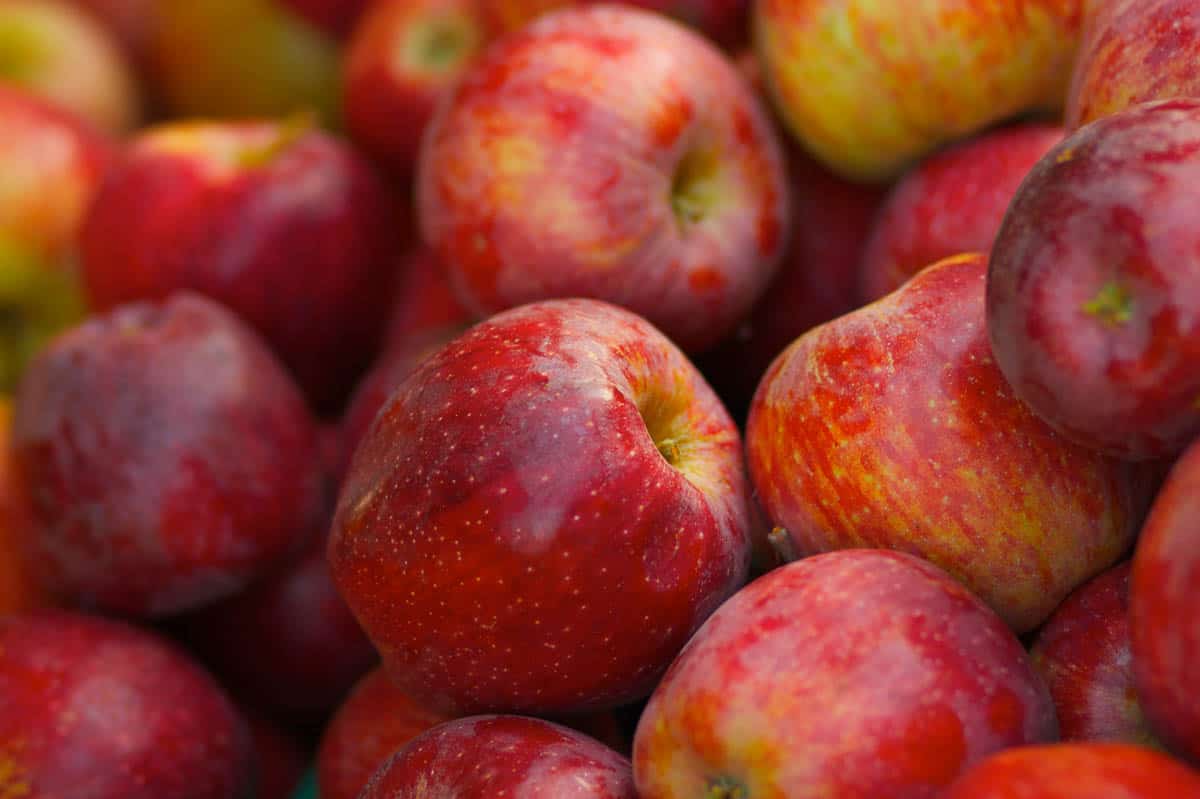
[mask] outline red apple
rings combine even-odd
[[[305,771],[305,755],[299,743],[290,735],[273,722],[260,715],[252,713],[246,715],[249,725],[255,757],[255,786],[254,799],[290,799],[293,791],[299,784]]]
[[[887,198],[867,245],[861,266],[862,298],[871,302],[893,291],[926,266],[959,253],[989,251],[1012,197],[1026,174],[1063,136],[1063,128],[1051,124],[1025,123],[994,130],[930,156],[902,178]]]
[[[525,799],[637,799],[628,760],[591,738],[567,728],[538,719],[515,716],[479,716],[450,721],[424,733],[386,762],[360,795],[358,799],[419,799],[430,796],[443,797],[510,796]]]
[[[198,296],[183,294],[160,304],[136,303],[93,318],[57,338],[33,361],[16,396],[13,435],[15,463],[30,499],[36,528],[24,543],[45,585],[81,604],[127,614],[159,616],[182,611],[236,592],[295,546],[310,527],[322,497],[314,424],[300,393],[263,343],[228,311]]]
[[[396,291],[386,327],[382,349],[385,353],[394,349],[409,346],[414,337],[418,337],[438,328],[464,326],[476,319],[458,301],[449,282],[446,270],[426,247],[419,245],[404,255],[396,276]]]
[[[481,322],[422,363],[393,394],[361,441],[343,486],[328,548],[335,580],[400,688],[431,708],[465,713],[500,709],[529,713],[569,713],[615,706],[645,696],[699,623],[746,577],[749,552],[747,503],[737,429],[707,384],[678,349],[641,317],[599,301],[576,299],[534,303]]]
[[[1144,102],[1185,97],[1200,97],[1200,76],[1194,67],[1200,57],[1200,7],[1192,0],[1093,0],[1093,5],[1076,61],[1066,108],[1066,124],[1073,129]]]
[[[1052,701],[1017,639],[994,613],[937,567],[907,554],[880,550],[855,550],[821,555],[786,565],[760,578],[725,603],[694,636],[655,691],[638,724],[634,745],[634,771],[640,799],[690,799],[694,797],[934,797],[965,768],[992,752],[1015,745],[1053,740],[1057,732]]]
[[[703,38],[659,15],[622,6],[598,5],[555,12],[494,43],[470,68],[431,120],[418,167],[418,206],[424,239],[450,271],[453,285],[467,308],[481,315],[539,299],[584,296],[611,301],[645,316],[685,349],[699,351],[717,342],[741,321],[766,286],[783,251],[788,214],[787,187],[780,149],[763,107],[730,61]]]
[[[482,50],[487,36],[477,0],[378,0],[356,28],[349,43],[344,70],[343,111],[349,133],[365,151],[401,178],[413,175],[423,132],[441,96],[461,75]]]
[[[1081,796],[1099,799],[1167,799],[1200,797],[1200,774],[1161,753],[1129,745],[1076,743],[1015,748],[992,756],[971,769],[943,795],[943,799],[1076,799]]]
[[[1014,397],[991,357],[984,317],[986,257],[979,254],[954,257],[928,268],[890,296],[803,335],[773,363],[755,395],[747,427],[747,452],[753,485],[772,526],[784,528],[792,546],[800,555],[859,546],[893,548],[926,557],[965,583],[1019,633],[1038,627],[1074,587],[1116,562],[1132,542],[1145,502],[1140,470],[1075,445],[1055,433]]]
[[[0,3],[0,81],[19,86],[76,114],[107,133],[118,134],[130,131],[139,121],[141,113],[137,85],[124,55],[108,32],[91,17],[68,3],[54,0],[6,0]]]
[[[697,29],[707,37],[726,47],[734,47],[745,44],[749,37],[749,0],[629,0],[628,4],[665,15]],[[499,33],[507,33],[523,27],[541,15],[562,8],[592,4],[595,0],[478,0],[490,30]]]
[[[987,288],[987,323],[996,361],[1017,396],[1062,434],[1086,446],[1129,459],[1160,457],[1178,452],[1200,433],[1200,230],[1193,218],[1200,196],[1200,99],[1143,105],[1080,129],[1042,158],[1018,190],[995,241]]]
[[[16,798],[86,797],[90,799],[229,799],[246,795],[253,778],[248,728],[215,682],[204,672],[162,639],[119,622],[63,612],[44,611],[0,617],[0,796]]]
[[[1176,464],[1158,496],[1142,531],[1134,557],[1130,591],[1130,617],[1134,671],[1138,693],[1153,730],[1169,746],[1200,764],[1200,696],[1195,689],[1196,668],[1200,660],[1200,467],[1200,444],[1194,444]]]
[[[393,265],[392,207],[383,186],[362,158],[342,142],[307,126],[303,118],[282,122],[211,123],[197,122],[172,123],[140,133],[107,179],[89,212],[82,234],[83,263],[88,297],[98,310],[136,299],[158,299],[185,288],[221,301],[253,325],[275,349],[320,410],[338,409],[359,375],[373,359],[385,319]]]
[[[1062,739],[1068,741],[1101,741],[1156,745],[1139,704],[1134,683],[1128,617],[1129,561],[1090,580],[1072,593],[1059,607],[1038,634],[1031,649],[1033,663],[1046,681],[1055,704]]]

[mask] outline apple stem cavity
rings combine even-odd
[[[703,799],[749,799],[749,791],[743,784],[728,777],[721,777],[709,783]]]
[[[699,222],[710,212],[717,199],[717,183],[716,178],[720,162],[712,148],[694,148],[686,153],[680,162],[673,176],[671,188],[671,204],[674,214],[680,225],[685,227]]]
[[[1084,312],[1091,316],[1096,317],[1104,324],[1111,327],[1119,326],[1129,322],[1132,316],[1133,299],[1131,293],[1124,287],[1113,280],[1103,286],[1092,299],[1085,303],[1083,307]]]
[[[418,32],[414,50],[417,56],[417,63],[436,69],[446,69],[455,65],[461,61],[464,52],[470,44],[461,24],[452,19],[442,19],[433,22]]]
[[[249,148],[239,154],[238,164],[245,168],[260,168],[269,164],[305,135],[314,130],[318,124],[318,117],[315,111],[306,109],[287,116],[280,120],[275,136],[261,146]]]
[[[769,544],[783,565],[800,559],[800,555],[795,546],[788,531],[783,526],[775,526],[767,536]]]

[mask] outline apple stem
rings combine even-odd
[[[768,535],[768,542],[783,565],[800,559],[800,555],[795,546],[786,528],[779,526],[775,526]]]

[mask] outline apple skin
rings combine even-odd
[[[636,799],[629,761],[599,742],[573,730],[543,720],[518,716],[474,716],[445,723],[422,734],[388,760],[370,781],[358,799],[421,799],[428,796],[453,797],[512,796],[524,799]]]
[[[994,244],[987,289],[987,324],[997,363],[1017,396],[1063,435],[1088,447],[1130,460],[1162,457],[1177,453],[1200,433],[1200,229],[1193,222],[1200,193],[1200,100],[1178,100],[1140,106],[1080,129],[1049,152],[1030,173],[1015,196]]]
[[[255,788],[254,799],[289,799],[303,777],[306,764],[304,752],[296,740],[273,722],[258,714],[242,712],[249,725],[255,760]]]
[[[0,61],[0,81],[23,88],[56,104],[113,136],[130,132],[141,120],[141,103],[137,82],[123,52],[107,31],[89,15],[69,3],[49,0],[5,0],[0,6],[0,51],[7,56]]]
[[[314,423],[300,393],[281,366],[252,331],[225,309],[197,295],[179,294],[162,303],[135,303],[90,319],[55,339],[31,364],[16,395],[12,436],[15,462],[22,487],[30,501],[36,530],[22,543],[42,584],[77,604],[123,614],[158,617],[193,608],[238,591],[297,546],[320,509],[322,483]]]
[[[445,327],[465,326],[477,319],[458,301],[450,284],[446,270],[426,246],[419,244],[405,254],[397,271],[396,290],[383,339],[383,352],[407,346],[413,337],[423,335],[432,330]]]
[[[338,123],[340,50],[335,40],[278,0],[158,0],[149,49],[154,88],[173,117],[244,118],[287,115],[312,110],[326,124]]]
[[[1200,58],[1200,9],[1190,0],[1096,0],[1087,24],[1075,66],[1066,107],[1065,123],[1071,131],[1103,117],[1123,111],[1141,103],[1185,97],[1200,97],[1200,79],[1194,66]]]
[[[1130,745],[1107,743],[1066,743],[1013,748],[988,758],[963,775],[944,795],[942,799],[1076,799],[1082,797],[1121,799],[1165,799],[1200,796],[1200,774],[1162,753]]]
[[[92,799],[226,799],[249,796],[252,783],[251,738],[244,722],[210,676],[164,640],[123,623],[59,610],[0,616],[0,780],[0,793],[13,797],[88,797]]]
[[[414,173],[423,133],[440,98],[482,51],[488,37],[477,0],[380,0],[371,7],[350,40],[345,58],[343,110],[346,126],[355,143],[398,178],[407,179]]]
[[[1055,704],[1062,741],[1120,742],[1147,746],[1158,746],[1140,708],[1134,683],[1128,616],[1130,563],[1126,561],[1094,578],[1077,589],[1062,603],[1038,633],[1031,648],[1032,662],[1046,681]]]
[[[735,48],[748,42],[750,0],[631,0],[630,5],[662,14],[696,29],[709,39],[726,48]],[[478,0],[489,29],[498,34],[508,33],[523,27],[544,14],[564,8],[593,4],[586,0]]]
[[[1134,672],[1138,693],[1145,713],[1157,735],[1169,748],[1200,764],[1200,699],[1194,689],[1195,669],[1200,657],[1200,526],[1200,444],[1193,444],[1175,465],[1153,505],[1135,550],[1130,590],[1130,618]]]
[[[1040,625],[1074,587],[1116,562],[1132,542],[1146,502],[1143,470],[1070,443],[1050,429],[1014,397],[992,359],[984,322],[985,255],[968,253],[932,265],[890,296],[803,335],[775,361],[760,385],[751,408],[746,437],[751,480],[772,526],[783,526],[798,554],[856,547],[889,547],[926,557],[960,579],[1021,634]]]
[[[345,143],[309,127],[302,118],[281,122],[174,122],[141,133],[132,142],[99,191],[82,229],[83,270],[89,302],[100,311],[134,300],[162,298],[182,289],[197,291],[227,305],[260,332],[294,374],[319,411],[337,410],[374,356],[386,318],[397,241],[393,240],[393,203],[371,167]]]
[[[1055,112],[1062,108],[1081,32],[1085,0],[1024,0],[1018,3],[983,0],[923,0],[917,3],[897,3],[892,0],[757,0],[753,12],[754,40],[776,108],[796,138],[831,169],[853,180],[876,181],[899,176],[910,164],[945,144],[974,134],[994,124],[1027,112]]]
[[[1061,141],[1065,132],[1060,126],[1042,123],[1024,123],[994,130],[930,156],[906,174],[889,194],[870,237],[861,264],[862,298],[870,303],[893,291],[926,266],[960,253],[989,251],[1010,202],[1025,175],[1055,145]]]
[[[823,554],[782,566],[750,584],[717,610],[690,641],[657,688],[639,722],[634,742],[634,772],[640,799],[682,799],[686,797],[934,797],[966,767],[1001,748],[1055,739],[1057,729],[1050,697],[1016,637],[992,611],[936,566],[905,553],[865,549]]]
[[[539,299],[579,296],[607,300],[646,317],[687,351],[700,351],[720,340],[748,313],[772,275],[784,249],[790,209],[781,150],[763,106],[729,60],[710,43],[668,18],[626,6],[598,5],[557,11],[494,43],[457,83],[430,123],[418,165],[418,211],[423,238],[450,271],[452,284],[465,306],[480,316]]]
[[[435,710],[564,714],[611,708],[644,697],[697,626],[748,575],[749,521],[738,430],[717,398],[683,354],[649,323],[627,311],[597,300],[571,299],[528,304],[479,323],[421,364],[391,396],[360,443],[342,488],[328,551],[335,581],[401,689]]]

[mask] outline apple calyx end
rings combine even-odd
[[[1123,286],[1115,281],[1110,281],[1102,286],[1092,299],[1086,302],[1082,307],[1083,312],[1096,318],[1103,324],[1109,327],[1116,327],[1126,324],[1131,320],[1133,311],[1133,298],[1131,293]]]
[[[480,39],[478,33],[464,20],[453,17],[445,17],[433,20],[415,30],[411,39],[407,44],[408,51],[407,55],[413,64],[434,72],[449,72],[465,61],[478,48]]]
[[[749,799],[750,794],[745,785],[738,781],[728,777],[721,777],[708,782],[704,795],[704,799]]]

